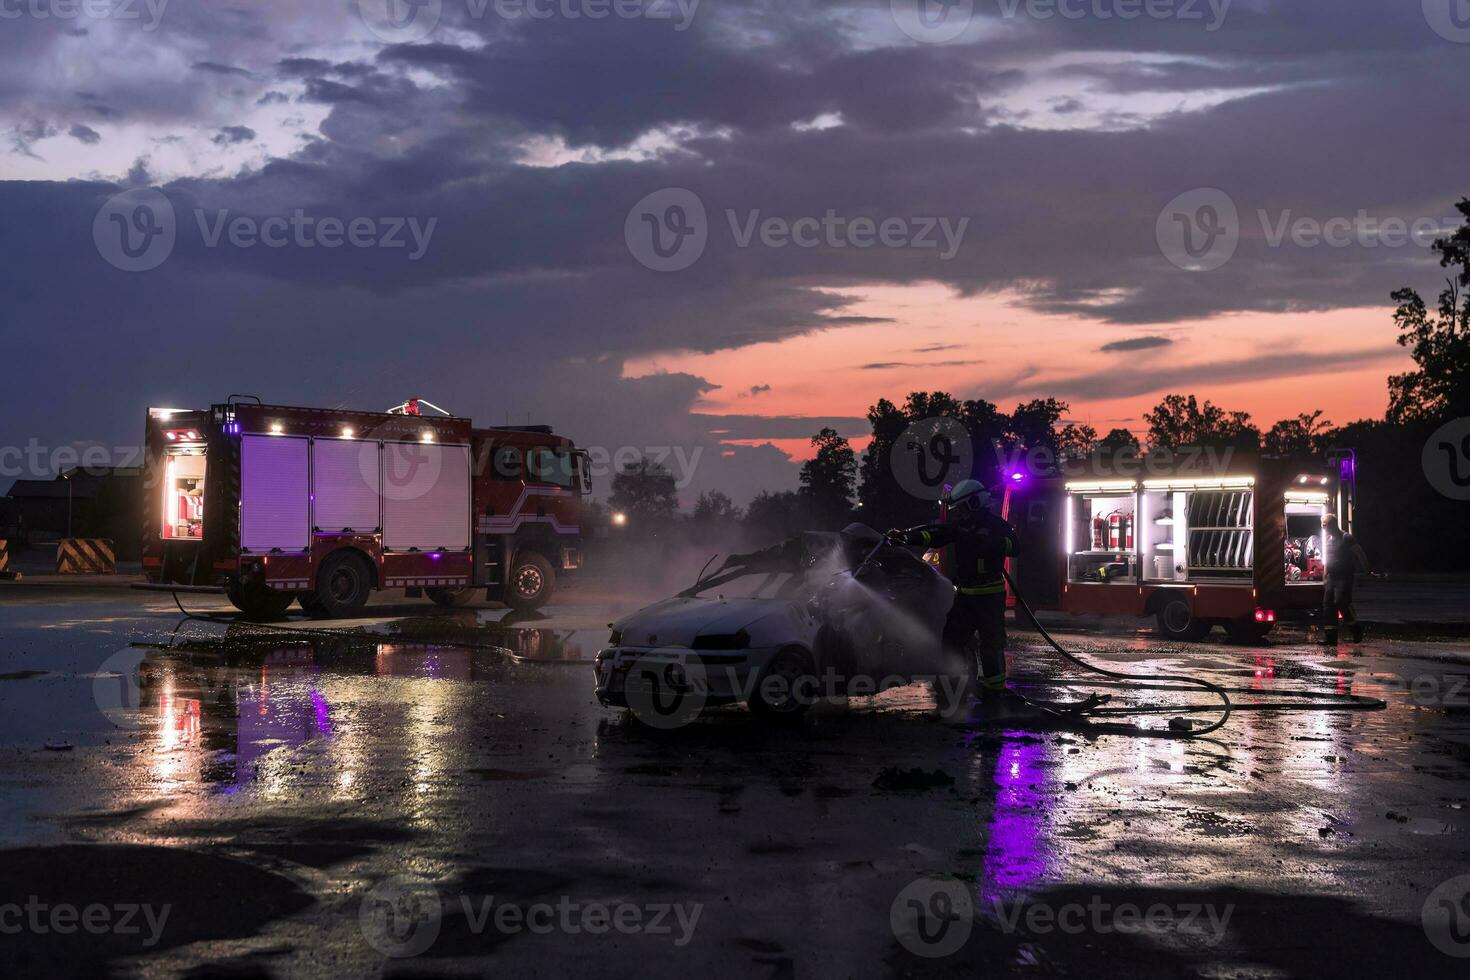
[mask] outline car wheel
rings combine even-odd
[[[817,692],[817,680],[809,659],[803,650],[788,648],[778,652],[766,666],[750,697],[749,707],[755,713],[774,718],[787,719],[798,718],[810,707]]]
[[[539,608],[549,600],[555,588],[555,575],[551,565],[545,557],[535,552],[525,552],[517,556],[512,566],[505,592],[505,604],[518,611],[529,611]]]
[[[1209,632],[1210,624],[1197,618],[1186,601],[1178,598],[1167,599],[1157,611],[1156,616],[1158,631],[1161,635],[1170,640],[1190,642],[1200,640]]]
[[[294,593],[278,591],[261,583],[244,586],[232,584],[227,591],[227,597],[246,619],[255,620],[273,620],[283,618],[294,597]]]
[[[1274,627],[1274,623],[1268,622],[1257,622],[1253,616],[1236,618],[1226,622],[1225,627],[1228,636],[1234,641],[1244,644],[1260,644]]]
[[[372,572],[366,561],[354,552],[342,550],[329,556],[322,564],[317,574],[316,603],[324,616],[332,618],[344,618],[357,615],[367,603],[372,587]]]
[[[459,589],[434,588],[426,590],[426,594],[429,599],[438,605],[450,608],[464,607],[472,604],[483,590],[473,587],[466,587]]]

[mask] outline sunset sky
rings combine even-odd
[[[1388,292],[1404,284],[1435,294],[1443,276],[1426,245],[1470,189],[1464,110],[1470,36],[1435,0],[1243,0],[1155,5],[1166,16],[1099,16],[1128,3],[1070,4],[1071,17],[1023,0],[629,0],[638,16],[591,16],[597,0],[517,4],[424,0],[396,27],[383,20],[386,0],[139,1],[129,17],[6,17],[0,30],[0,236],[6,303],[0,323],[8,384],[0,447],[97,443],[121,454],[139,440],[147,405],[204,406],[243,391],[277,403],[382,408],[417,394],[484,423],[548,421],[583,445],[682,449],[700,459],[682,495],[720,487],[742,502],[760,489],[793,487],[807,437],[825,424],[860,437],[871,402],[924,388],[1011,406],[1038,395],[1067,400],[1073,421],[1143,431],[1142,414],[1168,392],[1192,393],[1269,423],[1320,407],[1336,423],[1383,414],[1386,376],[1409,363],[1396,343]],[[138,200],[166,201],[167,249],[149,269],[127,268],[114,237],[162,230],[138,217]],[[266,245],[258,232],[294,219],[364,222],[363,244],[326,247],[313,231]],[[743,233],[770,219],[815,227],[830,215],[840,231],[805,241]],[[893,235],[862,242],[858,219]],[[0,478],[49,475],[7,464]],[[257,235],[219,233],[238,218]]]

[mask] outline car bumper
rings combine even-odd
[[[595,693],[601,704],[628,708],[627,691],[628,679],[634,668],[651,671],[667,683],[671,677],[676,684],[701,685],[707,707],[746,701],[750,689],[778,648],[747,649],[738,651],[710,651],[675,648],[639,648],[616,646],[598,651],[595,666]]]

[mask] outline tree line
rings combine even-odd
[[[913,424],[934,419],[952,419],[976,449],[972,475],[991,486],[1000,481],[1005,462],[1037,450],[1058,461],[1090,454],[1209,448],[1313,458],[1332,448],[1352,448],[1358,456],[1358,536],[1378,567],[1408,571],[1470,570],[1470,504],[1450,498],[1428,480],[1424,455],[1429,437],[1447,421],[1470,418],[1470,200],[1456,205],[1465,221],[1456,232],[1432,245],[1442,267],[1452,271],[1432,310],[1412,287],[1393,291],[1398,343],[1409,350],[1416,368],[1388,378],[1388,404],[1384,418],[1335,425],[1316,409],[1260,428],[1246,411],[1230,410],[1187,394],[1169,394],[1142,417],[1147,427],[1143,440],[1119,427],[1101,436],[1089,425],[1064,420],[1070,405],[1053,397],[1026,401],[1007,413],[985,399],[959,399],[946,392],[912,392],[900,405],[880,397],[866,413],[873,437],[860,457],[838,432],[826,427],[810,438],[815,454],[801,466],[798,490],[760,492],[744,509],[718,490],[701,493],[688,516],[680,516],[673,475],[645,459],[614,474],[609,506],[648,533],[676,535],[698,544],[738,536],[761,544],[807,529],[835,529],[855,519],[876,527],[915,525],[933,517],[934,503],[913,495],[895,476],[890,456]]]

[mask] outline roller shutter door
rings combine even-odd
[[[309,542],[308,509],[309,502],[308,471],[309,442],[301,437],[244,435],[241,440],[241,469],[240,520],[242,549],[253,552],[285,551],[298,552],[306,550]]]
[[[468,446],[415,443],[384,443],[382,472],[383,522],[383,543],[386,550],[440,550],[461,551],[470,548],[470,451]]]

